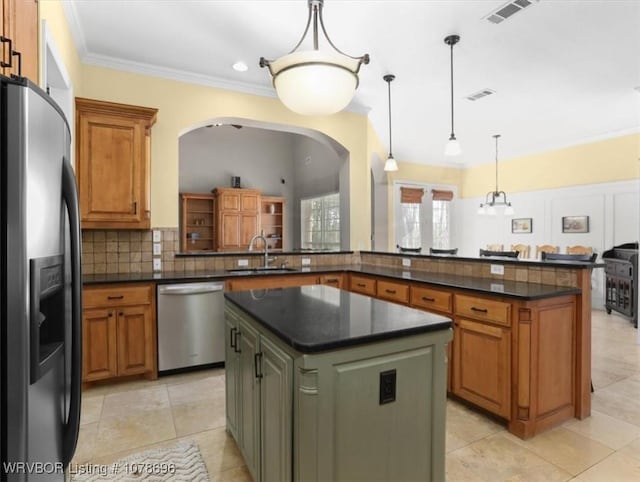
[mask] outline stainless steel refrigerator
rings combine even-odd
[[[81,248],[76,182],[70,162],[70,130],[62,111],[46,93],[25,79],[0,77],[0,195],[2,223],[0,250],[2,273],[0,280],[0,307],[2,315],[0,337],[1,405],[0,417],[2,469],[2,481],[64,480],[63,468],[67,466],[75,451],[79,427],[81,387],[81,282],[80,256]]]

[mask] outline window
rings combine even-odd
[[[454,191],[434,188],[428,185],[398,184],[396,186],[396,220],[395,224],[396,244],[400,247],[413,249],[420,248],[424,251],[431,247],[438,249],[449,249],[451,242],[451,201],[454,196]]]
[[[301,246],[304,249],[323,250],[340,250],[340,204],[339,193],[317,197],[301,200]]]
[[[433,247],[439,249],[448,249],[450,245],[450,201],[444,200],[432,200],[432,206],[433,216],[432,220],[433,234]]]

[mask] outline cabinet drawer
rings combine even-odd
[[[489,321],[507,326],[511,326],[510,313],[511,304],[498,301],[455,294],[455,310],[457,314],[474,318],[476,319]]]
[[[377,282],[377,296],[379,298],[402,303],[409,303],[409,286],[405,284],[379,280]]]
[[[374,279],[359,276],[355,275],[351,275],[350,288],[351,291],[372,296],[376,296],[376,280]]]
[[[83,291],[83,307],[87,308],[116,306],[137,305],[150,304],[152,299],[151,286],[116,286],[108,288],[85,288]]]
[[[411,305],[429,310],[435,310],[448,313],[452,313],[452,293],[422,287],[412,286],[410,292]]]

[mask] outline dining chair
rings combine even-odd
[[[488,244],[486,250],[493,251],[503,251],[504,249],[504,245],[502,244]]]
[[[546,244],[544,245],[537,245],[536,248],[536,259],[540,258],[542,253],[559,253],[559,248],[560,247]]]
[[[519,252],[517,251],[507,251],[497,250],[499,251],[479,249],[479,256],[484,257],[501,257],[514,258],[518,258]]]
[[[447,249],[429,248],[430,254],[440,254],[457,255],[458,248]]]
[[[511,245],[511,251],[518,251],[519,253],[519,258],[522,259],[526,259],[530,257],[530,245],[520,244],[513,244],[515,245]]]
[[[551,253],[543,252],[541,258],[543,260],[571,261],[594,262],[597,257],[597,253],[587,254],[571,254]]]
[[[593,253],[593,249],[590,247],[578,245],[574,245],[576,246],[567,246],[566,251],[567,254],[589,254],[589,255]]]

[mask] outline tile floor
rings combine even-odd
[[[636,344],[636,331],[628,321],[615,315],[607,315],[602,311],[593,311],[593,351],[592,368],[594,389],[591,417],[583,421],[571,420],[526,442],[508,433],[504,427],[457,403],[449,400],[447,408],[447,451],[446,468],[448,481],[617,481],[640,481],[640,346]],[[224,370],[219,369],[160,378],[156,381],[137,381],[87,389],[84,393],[80,437],[74,463],[105,464],[130,454],[154,447],[173,444],[180,439],[193,439],[198,443],[212,481],[251,481],[237,447],[225,430]]]

